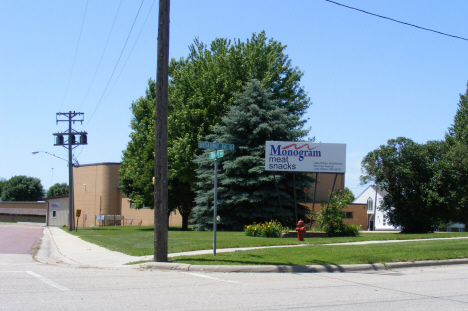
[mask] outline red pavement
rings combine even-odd
[[[34,247],[38,245],[43,235],[42,228],[28,228],[8,226],[0,226],[0,254],[34,254]]]

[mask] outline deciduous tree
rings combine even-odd
[[[2,201],[37,201],[42,199],[44,195],[44,191],[40,179],[36,178],[19,175],[20,176],[15,176],[9,179],[5,184],[2,191]]]
[[[46,194],[46,197],[53,197],[67,195],[69,194],[69,188],[68,184],[64,183],[57,183],[55,184],[49,188]]]
[[[454,214],[446,203],[446,198],[443,194],[442,186],[435,177],[438,171],[439,160],[445,154],[444,142],[433,141],[422,144],[418,144],[407,138],[401,137],[389,140],[387,144],[367,154],[362,163],[362,168],[366,175],[360,177],[363,182],[368,182],[372,181],[387,191],[388,195],[384,199],[381,209],[387,212],[391,224],[402,227],[402,232],[415,233],[432,232],[440,223],[448,220]]]

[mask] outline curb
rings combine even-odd
[[[179,263],[163,262],[151,262],[140,265],[140,268],[144,269],[168,271],[185,271],[208,272],[239,273],[338,273],[364,271],[375,271],[396,269],[405,268],[449,265],[460,264],[468,264],[468,257],[461,259],[454,259],[435,261],[437,260],[409,262],[399,262],[368,264],[336,265],[260,265],[256,266],[226,265],[195,265]]]

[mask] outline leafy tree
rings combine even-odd
[[[337,189],[331,197],[330,202],[327,204],[323,202],[322,205],[322,210],[318,213],[318,217],[317,221],[320,227],[326,232],[327,236],[331,237],[340,236],[344,236],[348,235],[347,233],[346,226],[343,222],[344,214],[340,211],[346,207],[354,200],[354,196],[350,190],[346,191],[346,187],[342,195],[341,190]],[[357,235],[355,233],[351,235]]]
[[[362,168],[366,175],[360,177],[363,183],[373,181],[389,193],[384,199],[381,209],[387,212],[391,224],[402,227],[402,231],[408,233],[415,233],[432,232],[440,223],[449,220],[453,212],[447,204],[447,199],[443,194],[443,186],[436,177],[439,170],[440,159],[445,153],[445,146],[443,142],[432,141],[425,144],[418,144],[410,139],[401,137],[387,141],[387,145],[368,153],[362,162]]]
[[[46,194],[46,197],[53,197],[67,195],[69,194],[69,188],[68,184],[64,183],[57,183],[55,184],[49,188]]]
[[[446,204],[453,211],[450,218],[451,222],[460,222],[465,224],[465,228],[468,228],[468,145],[458,143],[451,146],[444,156],[437,163],[438,170],[434,179],[439,184],[439,196],[443,197]]]
[[[190,189],[190,196],[194,196],[197,186],[196,166],[192,160],[203,152],[198,148],[197,143],[207,135],[212,133],[213,127],[221,122],[222,118],[234,103],[234,94],[242,92],[242,88],[250,79],[257,79],[261,85],[271,91],[271,99],[276,101],[277,106],[285,109],[285,114],[302,116],[310,105],[310,101],[300,84],[300,80],[303,74],[298,68],[291,65],[291,61],[284,52],[286,46],[277,41],[267,38],[264,32],[253,35],[246,43],[239,40],[215,39],[208,47],[197,39],[189,46],[190,52],[187,58],[182,58],[178,60],[171,60],[169,71],[170,78],[169,93],[168,142],[169,178],[178,180],[184,189]]]
[[[152,181],[154,174],[154,134],[156,86],[155,81],[150,79],[148,82],[148,86],[145,97],[141,97],[136,101],[132,103],[131,108],[133,116],[131,123],[132,130],[127,148],[123,152],[122,163],[119,171],[121,188],[124,193],[131,199],[133,205],[137,208],[150,207],[154,207],[154,185]],[[193,201],[194,195],[190,196],[190,188],[187,189],[185,184],[181,184],[176,180],[169,180],[169,208],[168,213],[176,208],[178,208],[183,218],[183,229],[188,230],[188,218],[192,207],[187,208],[187,203]]]
[[[355,199],[355,197],[352,191],[347,187],[344,188],[344,193],[351,201],[350,203],[354,201]]]
[[[155,111],[156,85],[153,80],[149,80],[145,98],[141,97],[136,101],[132,102],[131,108],[133,116],[130,126],[132,130],[127,148],[123,151],[122,162],[119,172],[122,191],[131,199],[133,205],[137,208],[154,206],[154,185],[152,181],[154,176],[154,133]]]
[[[235,144],[235,151],[226,151],[224,157],[219,159],[218,174],[218,209],[221,220],[220,229],[241,229],[245,226],[254,222],[258,223],[273,219],[278,219],[282,216],[278,204],[277,196],[274,187],[273,173],[264,171],[265,151],[265,141],[270,140],[296,141],[307,134],[308,130],[303,129],[304,121],[301,121],[298,115],[289,114],[286,108],[282,108],[278,99],[274,100],[271,92],[267,91],[258,80],[253,80],[244,87],[244,92],[235,96],[234,104],[221,120],[222,124],[214,126],[212,134],[206,136],[207,141],[216,141],[222,143]],[[195,200],[197,204],[193,211],[195,227],[200,230],[207,229],[213,222],[214,176],[213,161],[209,159],[209,149],[196,158],[195,162],[200,167],[197,171],[200,189]],[[281,175],[278,185],[287,218],[294,219],[294,205],[292,183],[292,175]],[[311,179],[305,174],[297,174],[297,189],[303,189]]]
[[[197,145],[198,141],[203,139],[221,119],[233,103],[233,94],[242,90],[242,86],[252,78],[258,79],[260,83],[272,92],[272,99],[278,100],[277,104],[286,109],[286,113],[302,116],[311,103],[300,83],[303,74],[298,68],[291,65],[291,60],[284,53],[286,46],[272,39],[267,39],[265,33],[253,34],[246,43],[239,40],[215,39],[208,47],[197,39],[189,48],[189,55],[185,58],[171,60],[169,71],[170,78],[169,91],[168,131],[169,199],[170,209],[177,207],[186,222],[193,206],[197,187],[196,166],[193,159],[202,152]],[[132,200],[136,206],[153,206],[153,184],[147,182],[153,177],[154,149],[154,108],[155,90],[154,81],[150,81],[146,95],[132,104],[133,118],[131,122],[132,131],[131,140],[123,154],[122,166],[120,172],[122,189]]]
[[[5,178],[0,178],[0,199],[1,197],[3,188],[7,181]]]
[[[38,178],[29,177],[21,175],[15,176],[9,179],[5,184],[2,191],[2,201],[37,201],[43,199],[44,193],[43,186]]]

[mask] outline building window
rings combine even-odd
[[[136,207],[131,203],[133,202],[129,201],[130,205],[131,210],[132,209],[136,209]],[[144,206],[140,208],[142,209],[149,209],[151,208],[143,205]]]
[[[52,213],[52,218],[56,218],[56,210],[53,210]]]
[[[382,222],[383,226],[387,226],[388,221],[386,216],[384,214],[383,219],[383,224]]]
[[[367,210],[369,211],[373,211],[374,207],[373,200],[370,196],[367,201]]]
[[[342,214],[343,218],[348,219],[352,219],[353,217],[353,212],[339,212]]]

